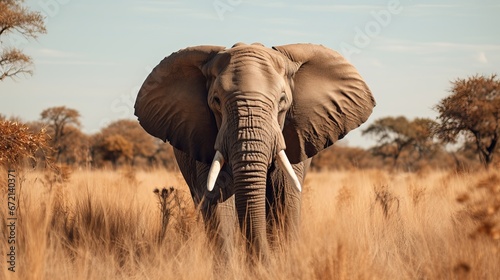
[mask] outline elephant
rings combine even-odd
[[[367,120],[376,104],[373,95],[356,68],[338,53],[322,45],[308,44],[290,44],[269,48],[259,43],[250,44],[238,43],[229,48],[220,46],[204,45],[182,49],[163,59],[152,71],[144,82],[138,93],[135,104],[135,113],[141,126],[150,134],[171,144],[180,170],[189,188],[195,204],[199,206],[209,231],[219,231],[219,236],[227,239],[234,231],[229,227],[221,230],[221,225],[235,223],[235,232],[239,226],[249,255],[261,260],[269,256],[272,245],[270,229],[273,225],[288,236],[297,236],[300,212],[301,190],[307,168],[312,157],[338,140]]]

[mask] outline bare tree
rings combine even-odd
[[[22,6],[22,0],[0,0],[0,82],[8,77],[14,77],[20,74],[27,74],[31,75],[33,71],[31,67],[33,63],[31,57],[23,53],[21,49],[5,42],[5,37],[15,33],[19,34],[28,39],[36,39],[38,35],[46,32],[43,16],[38,12],[33,12]]]
[[[488,77],[478,75],[464,79],[458,79],[452,83],[451,95],[441,100],[436,108],[439,114],[440,125],[437,129],[437,135],[446,143],[456,143],[460,136],[464,136],[465,142],[469,141],[475,143],[476,148],[482,163],[488,168],[497,149],[497,145],[500,137],[500,81],[495,74]]]

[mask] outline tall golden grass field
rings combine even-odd
[[[292,243],[276,247],[267,263],[249,265],[242,253],[237,253],[230,259],[219,257],[212,243],[207,239],[202,221],[191,200],[188,188],[179,173],[165,170],[137,171],[131,169],[105,170],[72,170],[64,177],[34,170],[19,170],[15,172],[15,271],[9,270],[9,260],[11,233],[8,224],[10,213],[8,207],[9,196],[7,171],[2,172],[0,202],[0,279],[268,279],[500,279],[500,171],[494,170],[471,173],[432,171],[420,173],[392,173],[375,170],[309,173],[303,186],[300,237]]]

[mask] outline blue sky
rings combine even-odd
[[[426,117],[435,118],[437,113],[431,108],[449,93],[450,81],[478,74],[500,73],[500,4],[497,0],[464,1],[437,0],[433,1],[402,0],[364,1],[273,1],[258,0],[154,1],[124,0],[120,1],[74,0],[26,0],[25,5],[46,15],[47,33],[35,41],[28,42],[15,36],[3,41],[21,48],[35,60],[35,72],[33,76],[0,82],[0,114],[18,116],[27,121],[37,120],[42,110],[49,107],[65,105],[81,112],[84,132],[94,133],[111,121],[123,118],[133,118],[133,104],[139,87],[152,68],[164,57],[175,51],[188,46],[209,44],[229,47],[237,42],[260,42],[268,46],[307,42],[325,45],[342,53],[356,66],[372,90],[378,104],[368,122],[387,116]],[[346,137],[349,145],[366,147],[374,144],[357,130]]]

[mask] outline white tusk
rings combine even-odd
[[[222,154],[218,151],[217,150],[215,155],[208,174],[207,185],[207,187],[208,191],[212,191],[215,185],[218,176],[224,163],[224,158]]]
[[[301,184],[294,171],[288,159],[284,150],[281,150],[276,157],[278,162],[280,166],[285,172],[292,183],[293,187],[294,187],[300,192],[302,191],[301,186]]]

